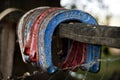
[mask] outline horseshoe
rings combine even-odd
[[[46,24],[44,24],[44,21],[41,26],[43,26],[44,26],[44,30],[42,27],[40,27],[39,34],[38,42],[40,43],[38,45],[39,49],[38,50],[39,54],[43,55],[39,57],[41,58],[40,59],[44,58],[42,59],[44,60],[40,60],[40,64],[42,64],[46,70],[50,73],[52,73],[52,70],[54,73],[55,67],[52,62],[51,49],[51,45],[53,33],[56,27],[61,23],[65,21],[75,20],[79,21],[83,23],[92,24],[96,24],[97,26],[97,23],[95,19],[90,15],[89,14],[82,11],[74,10],[67,10],[69,11],[65,10],[67,11],[59,11],[59,14],[57,11],[55,14],[49,14],[49,17],[48,17],[44,20]],[[87,59],[85,63],[89,63],[90,61],[94,61],[95,58],[100,58],[100,46],[93,45],[87,44],[87,55],[88,59],[86,58]],[[95,72],[97,72],[99,68],[97,67],[99,67],[99,63],[97,63],[94,65],[95,66],[91,68],[90,71]],[[50,16],[52,15],[52,17]],[[45,46],[42,46],[43,45]],[[91,56],[92,55],[94,56]],[[91,57],[88,57],[89,56]]]

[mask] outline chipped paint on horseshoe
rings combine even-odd
[[[47,8],[45,7],[40,7],[33,9],[24,14],[19,21],[17,28],[18,42],[19,40],[20,49],[22,56],[23,61],[26,62],[25,56],[26,57],[24,54],[24,50],[25,48],[23,38],[23,32],[24,22],[27,22],[25,20],[28,15],[33,12],[40,9]]]
[[[53,67],[53,62],[52,64],[51,59],[49,63],[46,62],[47,57],[48,58],[51,58],[51,56],[47,55],[46,57],[45,51],[44,38],[45,31],[44,30],[46,29],[48,21],[50,20],[56,15],[60,13],[65,11],[65,9],[61,9],[63,10],[57,10],[49,14],[44,20],[40,26],[42,27],[39,28],[39,32],[38,37],[39,35],[38,40],[38,47],[39,59],[40,57],[39,61],[39,65],[46,71],[48,71],[48,73],[53,73],[57,71],[57,69],[54,65]],[[48,66],[48,64],[49,64],[49,65]]]
[[[28,16],[32,16],[28,18],[31,18],[27,20],[29,21],[26,23],[27,27],[26,25],[24,30],[26,30],[22,32],[24,32],[24,39],[25,43],[24,43],[26,48],[27,50],[28,48],[27,53],[29,56],[30,60],[34,62],[34,61],[38,60],[36,58],[38,54],[37,55],[37,51],[36,48],[37,50],[37,45],[36,41],[38,36],[37,35],[39,27],[37,27],[37,25],[42,23],[42,19],[43,21],[46,15],[47,16],[49,13],[55,11],[53,10],[62,9],[60,8],[43,8],[45,9],[41,9],[39,12],[39,10],[35,11],[30,15]]]
[[[38,46],[36,44],[39,44],[38,39],[39,37],[38,37],[38,30],[39,30],[39,28],[43,27],[43,26],[40,26],[48,15],[53,12],[58,11],[58,10],[62,10],[63,8],[48,8],[46,11],[43,12],[40,16],[39,18],[37,18],[37,20],[35,21],[35,24],[34,27],[33,26],[31,30],[33,30],[32,32],[34,33],[32,33],[32,42],[31,42],[31,47],[30,47],[31,49],[30,49],[30,53],[33,55],[34,58],[34,55],[33,54],[35,54],[35,51],[38,54],[37,50],[38,51]],[[38,57],[40,57],[38,59],[40,58],[42,60],[39,60],[44,63],[41,63],[42,64],[42,66],[44,66],[44,67],[40,67],[43,68],[45,70],[44,68],[46,67],[44,65],[45,62],[44,62],[45,61],[45,57],[43,57],[44,55],[39,55]],[[41,45],[41,46],[44,46],[44,45]],[[41,36],[42,37],[42,36]],[[41,66],[41,65],[40,65]]]
[[[29,18],[30,18],[26,24],[25,28],[24,31],[25,29],[24,34],[24,40],[25,48],[25,52],[28,56],[29,54],[29,57],[27,61],[30,59],[32,61],[36,61],[36,57],[34,56],[35,54],[36,53],[32,54],[30,50],[31,50],[32,47],[31,44],[33,36],[32,38],[33,33],[32,35],[34,27],[34,25],[35,25],[37,20],[46,9],[47,11],[47,8],[42,8],[44,9],[37,10],[32,13],[34,14],[31,14]],[[36,43],[36,45],[37,45],[37,44]],[[37,55],[36,54],[36,56],[37,56]]]

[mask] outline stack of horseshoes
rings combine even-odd
[[[53,59],[52,53],[53,49],[52,45],[54,32],[55,30],[59,25],[60,24],[64,22],[78,21],[79,22],[84,23],[97,25],[97,23],[95,19],[89,14],[85,12],[78,10],[70,10],[62,8],[57,8],[43,7],[39,7],[29,11],[22,16],[18,24],[17,32],[20,48],[22,56],[24,62],[29,62],[33,64],[35,66],[40,68],[44,71],[49,73],[53,73],[59,70],[60,69],[64,69],[78,65],[86,64],[96,60],[95,59],[100,59],[100,52],[101,46],[78,42],[67,39],[66,40],[67,47],[66,52],[61,55],[64,55],[62,59],[63,59],[63,62],[61,62],[55,65]],[[89,71],[93,72],[97,72],[99,69],[100,63],[98,62],[96,63],[90,67]],[[82,69],[83,69],[87,70],[87,66],[83,66]],[[75,68],[71,68],[71,70],[75,70],[76,68],[80,68],[82,67],[74,67]],[[62,45],[59,43],[57,44],[53,44],[56,45]],[[67,54],[65,55],[63,54]],[[57,53],[56,54],[57,56]]]

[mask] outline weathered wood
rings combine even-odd
[[[0,24],[0,27],[2,27],[1,33],[0,38],[1,36],[0,40],[1,38],[0,43],[1,43],[0,46],[0,71],[2,75],[1,79],[2,78],[5,80],[7,80],[8,77],[11,76],[12,72],[13,61],[13,57],[15,45],[15,31],[14,24],[12,23],[6,23],[8,24],[4,24],[4,26],[1,26]]]
[[[62,37],[68,38],[74,40],[81,42],[83,42],[91,44],[103,45],[109,47],[111,47],[120,48],[120,27],[111,26],[101,25],[88,25],[80,23],[75,23],[73,24],[61,24],[59,27],[59,35]]]
[[[8,78],[8,77],[12,76],[13,70],[13,65],[14,67],[13,62],[14,54],[16,42],[16,25],[20,18],[24,13],[21,11],[18,10],[14,11],[10,13],[5,16],[0,18],[0,80],[7,80]]]

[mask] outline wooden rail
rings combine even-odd
[[[81,42],[83,42],[91,44],[103,45],[109,47],[120,48],[120,27],[113,26],[99,25],[91,25],[79,23],[76,23],[72,24],[62,24],[60,25],[58,30],[59,36],[66,38],[67,38]]]

